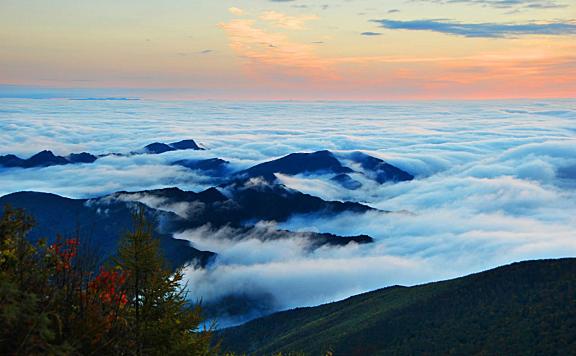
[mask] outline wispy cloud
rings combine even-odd
[[[387,19],[373,20],[371,21],[379,24],[383,28],[397,30],[429,31],[460,36],[478,38],[513,38],[521,36],[534,35],[572,35],[576,34],[576,23],[572,22],[526,23],[522,24],[504,23],[466,23],[455,21],[438,19],[440,20],[431,19],[400,21]]]
[[[304,28],[306,22],[320,18],[315,15],[290,16],[274,11],[265,11],[260,17],[261,20],[269,21],[270,22],[281,28],[293,30],[300,30]]]
[[[245,14],[244,10],[241,9],[236,7],[231,7],[227,10],[232,14],[238,16],[243,16]]]
[[[345,57],[323,56],[319,53],[315,44],[308,42],[300,42],[289,37],[290,33],[286,31],[272,31],[258,25],[257,19],[238,19],[219,26],[227,33],[230,47],[243,63],[243,74],[256,85],[263,85],[273,91],[288,91],[291,95],[299,96],[290,90],[298,83],[307,82],[309,91],[325,94],[332,98],[339,97],[339,93],[353,91],[365,98],[418,96],[422,98],[445,97],[481,97],[486,98],[500,96],[513,91],[515,97],[533,97],[533,92],[538,92],[539,97],[548,97],[556,95],[566,96],[573,86],[573,68],[568,65],[558,66],[563,63],[570,63],[574,60],[572,55],[573,47],[553,46],[544,51],[519,41],[511,48],[465,56],[349,56]],[[471,37],[486,37],[495,38],[530,32],[525,28],[521,29],[505,27],[506,31],[488,32],[489,23],[480,25],[483,30],[470,30],[464,25],[444,20],[423,20],[422,23],[447,23],[450,34]],[[395,21],[395,28],[403,28],[410,21]],[[365,37],[378,36],[379,32],[369,31],[362,33]],[[428,30],[427,26],[421,25],[409,29]]]
[[[255,20],[237,20],[220,24],[221,28],[226,31],[230,42],[230,46],[236,54],[248,61],[246,70],[255,70],[260,74],[277,76],[286,75],[309,78],[333,78],[334,74],[330,68],[329,61],[321,58],[314,52],[316,46],[292,41],[283,33],[270,32],[255,26]]]
[[[420,2],[431,2],[443,4],[467,4],[506,9],[515,8],[534,8],[539,9],[562,8],[567,6],[554,0],[414,0]]]

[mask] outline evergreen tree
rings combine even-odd
[[[172,271],[168,268],[160,253],[159,242],[153,235],[153,226],[146,218],[145,212],[142,208],[134,217],[134,228],[124,236],[120,243],[118,257],[118,264],[128,276],[125,285],[129,309],[128,322],[130,335],[125,339],[130,341],[126,346],[136,355],[208,355],[217,353],[211,346],[211,338],[212,330],[205,327],[202,323],[201,309],[197,306],[192,308],[186,298],[186,293],[181,284],[183,276],[181,270]]]

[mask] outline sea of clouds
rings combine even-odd
[[[93,153],[130,152],[154,141],[171,142],[192,137],[208,150],[124,157],[108,156],[93,164],[32,169],[0,169],[0,195],[22,190],[45,191],[76,198],[92,197],[122,190],[131,191],[174,186],[196,191],[212,186],[209,178],[169,163],[179,159],[222,158],[230,161],[237,170],[290,153],[330,149],[343,159],[349,151],[361,151],[380,158],[417,176],[413,182],[379,185],[360,176],[353,177],[366,184],[354,191],[343,189],[321,176],[278,176],[288,186],[326,199],[358,201],[392,213],[374,212],[333,216],[295,216],[285,223],[265,222],[260,229],[327,232],[344,235],[368,234],[376,239],[373,244],[311,249],[304,239],[265,239],[261,234],[238,236],[234,230],[202,228],[181,233],[176,237],[189,239],[196,247],[217,252],[220,256],[209,269],[186,269],[192,297],[209,301],[234,293],[270,296],[273,310],[323,303],[393,284],[407,285],[456,277],[519,260],[576,256],[576,100],[388,103],[278,102],[258,103],[121,101],[0,100],[0,154],[15,153],[25,157],[45,148],[62,155],[86,150]]]

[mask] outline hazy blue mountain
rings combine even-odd
[[[102,197],[90,199],[71,199],[48,193],[24,192],[10,194],[0,198],[0,206],[9,205],[24,209],[36,219],[37,224],[30,236],[34,239],[45,237],[53,240],[57,234],[72,236],[77,233],[82,237],[88,239],[101,249],[100,254],[103,259],[114,254],[118,238],[131,227],[131,215],[138,207],[145,207],[150,219],[157,223],[157,232],[169,260],[175,265],[180,265],[195,259],[199,265],[205,265],[213,254],[192,248],[188,242],[172,238],[173,233],[208,225],[213,228],[228,227],[236,229],[239,236],[248,234],[254,223],[261,221],[282,221],[298,214],[313,213],[330,215],[345,212],[364,212],[372,209],[357,203],[327,201],[286,188],[280,185],[275,185],[266,188],[239,186],[227,188],[228,197],[214,187],[198,193],[172,188],[134,192],[119,192]],[[280,230],[261,233],[263,239],[294,237],[310,240],[310,248],[316,248],[326,244],[345,245],[351,242],[360,243],[370,243],[373,239],[366,235],[344,237],[330,234],[314,233],[296,233]],[[178,213],[172,211],[174,206],[180,206]],[[156,202],[144,205],[148,201]]]
[[[168,260],[174,267],[193,261],[199,265],[206,265],[214,254],[210,252],[200,251],[190,246],[187,241],[175,239],[170,234],[170,222],[179,218],[172,213],[146,208],[143,204],[132,202],[125,202],[107,197],[96,199],[71,199],[52,194],[32,192],[21,192],[7,195],[0,198],[0,206],[9,205],[18,208],[23,208],[34,217],[36,224],[29,235],[31,239],[45,238],[52,243],[58,234],[66,238],[78,235],[97,250],[96,252],[102,261],[113,255],[116,251],[119,238],[131,228],[132,215],[139,207],[144,207],[150,220],[157,223],[156,233]]]

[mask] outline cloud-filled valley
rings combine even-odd
[[[246,231],[228,226],[201,226],[178,232],[175,237],[190,241],[194,247],[219,254],[207,268],[187,268],[192,297],[213,303],[232,294],[268,299],[263,312],[338,300],[354,294],[394,284],[411,284],[454,277],[515,261],[536,258],[573,256],[576,252],[576,100],[388,103],[278,102],[258,103],[202,102],[14,100],[2,99],[0,130],[0,155],[17,154],[25,157],[47,148],[62,156],[84,151],[96,154],[132,151],[153,142],[172,142],[192,138],[207,149],[202,151],[172,151],[157,155],[105,156],[93,163],[39,168],[0,168],[0,195],[26,190],[53,193],[72,198],[93,198],[121,191],[133,192],[170,187],[198,192],[223,183],[206,172],[171,164],[179,160],[224,159],[233,173],[292,153],[329,150],[346,166],[355,171],[347,174],[361,185],[348,190],[326,173],[277,174],[278,181],[290,188],[327,200],[359,202],[376,209],[362,212],[345,211],[337,214],[295,214],[282,221],[253,221],[258,229]],[[416,177],[412,180],[379,184],[350,159],[351,152],[361,152],[380,159]],[[374,243],[310,246],[310,241],[294,233],[282,235],[281,231],[331,233],[342,236],[370,235]],[[138,202],[188,218],[199,207],[155,199],[147,195],[127,195],[118,198]],[[238,319],[222,320],[224,325]],[[218,188],[227,195],[226,187]]]

